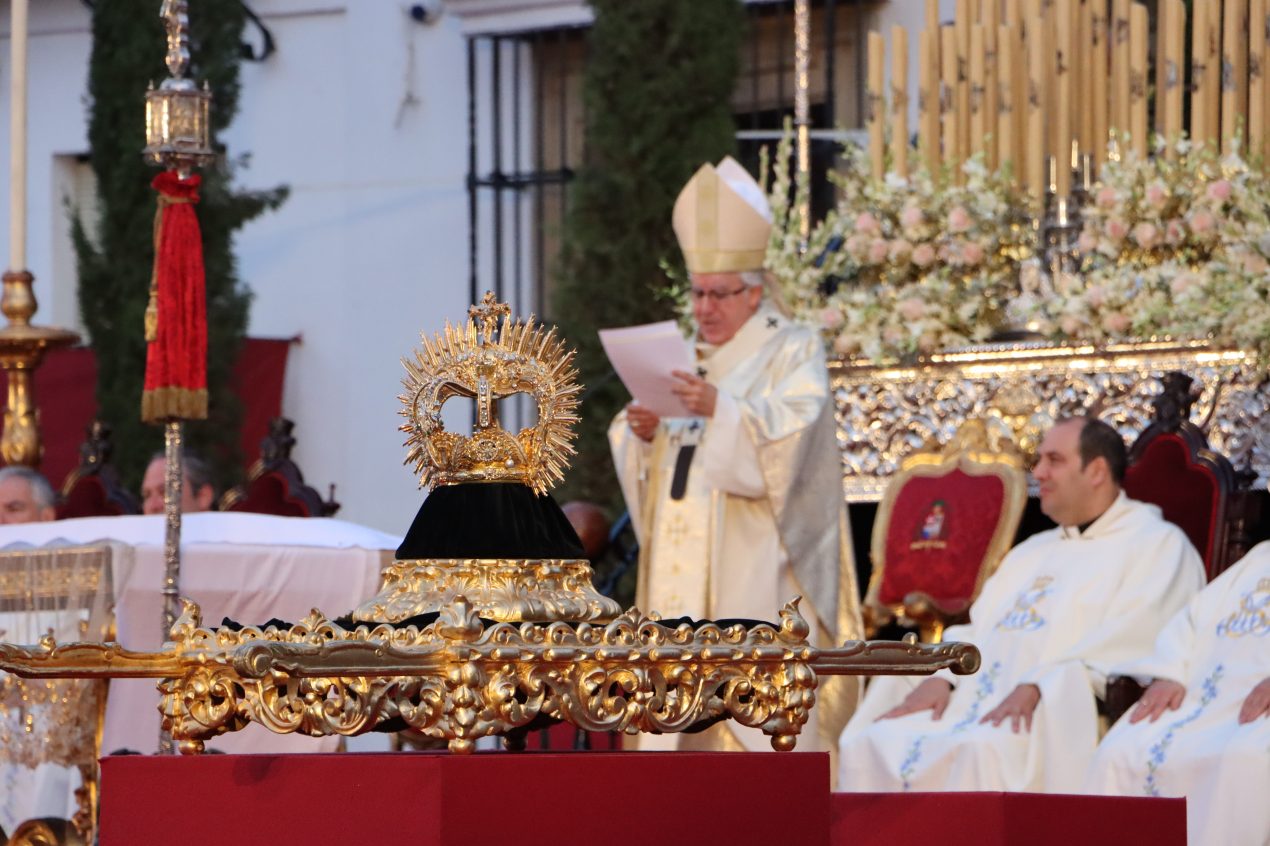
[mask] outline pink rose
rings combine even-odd
[[[956,206],[949,212],[948,223],[948,230],[953,233],[961,233],[967,231],[971,226],[972,220],[969,214],[965,208],[961,206]]]
[[[961,253],[964,264],[968,266],[975,266],[979,264],[984,260],[985,254],[983,247],[975,242],[968,242],[963,247]]]
[[[926,307],[924,302],[918,297],[909,297],[898,302],[896,307],[899,314],[907,321],[916,321],[922,318],[926,312]]]
[[[870,241],[866,236],[859,234],[853,234],[848,238],[845,246],[848,254],[858,261],[863,259],[867,253]]]
[[[1192,212],[1188,220],[1192,232],[1198,235],[1205,235],[1210,233],[1216,228],[1216,218],[1210,213],[1202,209]]]
[[[1115,190],[1108,186],[1104,186],[1098,192],[1096,196],[1096,204],[1102,208],[1110,208],[1116,205],[1118,201],[1118,196]]]
[[[821,312],[820,317],[823,328],[830,331],[835,330],[841,326],[844,321],[844,317],[840,310],[826,306]]]
[[[1199,285],[1200,281],[1196,275],[1188,272],[1183,272],[1174,277],[1169,284],[1172,292],[1175,297],[1179,297],[1184,295],[1189,291]]]
[[[1079,333],[1081,328],[1081,322],[1075,315],[1064,315],[1060,320],[1059,326],[1063,334],[1073,337]]]
[[[1128,233],[1128,225],[1122,220],[1118,218],[1111,218],[1106,223],[1104,227],[1104,232],[1110,241],[1117,242],[1123,240]]]
[[[1106,296],[1103,288],[1095,285],[1090,287],[1086,293],[1085,297],[1088,304],[1095,309],[1099,308],[1106,302]]]
[[[1185,228],[1181,221],[1176,219],[1170,219],[1166,225],[1165,240],[1168,244],[1173,245],[1179,244],[1185,239],[1186,235]]]
[[[890,346],[897,346],[903,338],[903,335],[899,329],[894,327],[889,327],[882,332],[882,339],[884,343]]]
[[[1102,322],[1103,328],[1110,333],[1118,335],[1124,334],[1129,328],[1131,324],[1130,318],[1121,312],[1111,312],[1104,316]]]
[[[1241,261],[1242,267],[1245,273],[1252,276],[1264,276],[1270,268],[1270,265],[1264,257],[1257,253],[1249,251],[1245,253],[1241,256]]]
[[[855,227],[856,231],[866,235],[871,235],[875,236],[880,234],[880,225],[876,218],[868,211],[858,214],[855,220]]]
[[[868,252],[868,262],[871,264],[881,264],[887,259],[889,252],[889,247],[887,241],[880,239],[876,239],[870,244]]]
[[[1159,242],[1160,238],[1160,234],[1158,228],[1153,224],[1146,222],[1141,222],[1134,227],[1132,234],[1134,240],[1141,248],[1149,250],[1156,246]]]
[[[889,257],[892,262],[899,263],[907,262],[912,251],[912,244],[908,241],[904,239],[898,239],[891,242],[889,249]]]
[[[900,221],[903,228],[911,230],[920,226],[924,223],[924,215],[920,207],[913,205],[906,205],[902,211]]]
[[[1161,210],[1167,203],[1169,198],[1169,193],[1166,187],[1160,181],[1155,181],[1148,185],[1144,194],[1144,200],[1149,207],[1157,211]]]
[[[926,242],[915,247],[912,252],[911,259],[916,266],[923,268],[930,266],[935,261],[936,255],[933,247]]]
[[[833,346],[835,352],[841,355],[848,355],[856,353],[861,349],[858,339],[854,337],[843,334],[838,336],[834,339]]]
[[[1206,195],[1209,199],[1220,203],[1224,203],[1232,197],[1233,189],[1232,183],[1225,179],[1219,179],[1209,184],[1206,190]]]
[[[1087,229],[1081,232],[1078,241],[1078,247],[1081,252],[1088,253],[1093,252],[1097,245],[1097,239],[1094,233]]]

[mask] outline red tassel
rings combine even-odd
[[[159,423],[174,419],[205,419],[207,415],[207,335],[205,277],[200,229],[194,207],[198,200],[199,175],[192,175],[183,180],[172,170],[155,176],[151,186],[159,193],[156,221],[155,257],[150,306],[147,310],[147,359],[142,405],[142,419],[147,422]]]

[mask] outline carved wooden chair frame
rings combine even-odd
[[[863,608],[867,635],[872,637],[880,626],[892,621],[918,625],[923,642],[939,642],[946,626],[965,619],[969,606],[1012,545],[1027,499],[1025,460],[1008,434],[982,420],[970,420],[963,424],[950,441],[942,447],[931,446],[907,456],[888,485],[879,506],[874,524],[871,547],[872,573]],[[900,603],[884,603],[879,599],[885,576],[887,541],[896,502],[905,485],[914,478],[944,476],[958,469],[970,476],[995,476],[1003,483],[1002,510],[975,579],[973,592],[963,608],[942,608],[931,596],[919,591],[910,592]]]

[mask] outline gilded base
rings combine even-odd
[[[592,584],[592,569],[585,559],[422,559],[394,561],[384,575],[384,586],[380,593],[354,611],[353,620],[369,623],[397,623],[416,615],[439,612],[461,596],[475,608],[480,617],[501,622],[537,621],[607,622],[619,616],[621,609],[617,603],[597,592]]]

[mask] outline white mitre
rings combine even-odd
[[[726,156],[717,167],[707,163],[698,170],[679,194],[673,209],[673,227],[689,271],[696,273],[737,272],[762,270],[771,230],[772,212],[761,187],[740,164]]]

